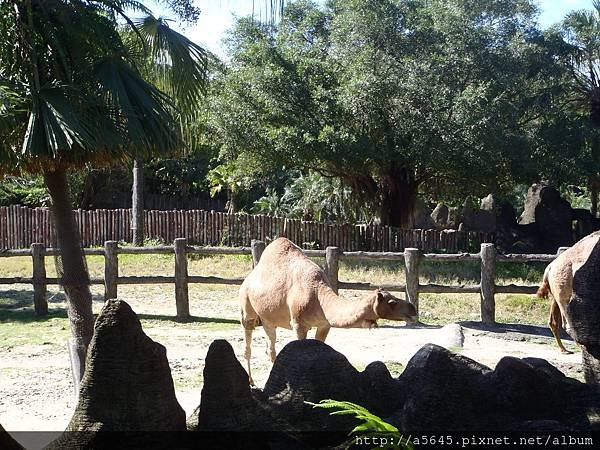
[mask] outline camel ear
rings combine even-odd
[[[377,289],[376,294],[377,301],[382,301],[384,298],[383,291],[382,293],[381,289]]]
[[[398,301],[394,299],[390,299],[389,301],[388,299],[388,304],[393,305],[398,304]]]

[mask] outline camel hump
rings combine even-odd
[[[260,262],[264,261],[270,264],[277,262],[282,262],[283,259],[298,256],[304,256],[303,252],[298,246],[288,239],[284,237],[279,237],[270,243],[265,249],[261,257]]]

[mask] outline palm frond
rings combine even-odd
[[[107,58],[96,67],[95,74],[100,83],[103,94],[118,116],[118,120],[123,122],[130,142],[135,144],[137,151],[149,153],[154,151],[161,152],[173,151],[182,146],[180,133],[178,131],[173,114],[175,107],[170,98],[144,79],[131,67],[119,58]]]
[[[151,52],[151,56],[159,79],[159,85],[175,99],[179,108],[185,112],[193,111],[201,97],[205,92],[208,79],[208,54],[203,48],[169,27],[168,22],[162,18],[156,18],[151,15],[147,15],[134,21]]]

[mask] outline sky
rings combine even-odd
[[[172,23],[171,26],[184,34],[193,41],[202,45],[219,56],[224,57],[225,53],[221,41],[227,30],[233,26],[236,17],[244,16],[252,14],[253,0],[195,0],[196,5],[201,8],[202,12],[199,20],[195,25],[182,28],[178,23]],[[545,28],[560,21],[569,11],[581,9],[592,9],[594,0],[536,0],[541,10],[540,21],[541,26]],[[170,14],[162,8],[157,6],[153,0],[143,2],[157,15],[170,16]],[[256,15],[260,14],[259,7],[265,2],[257,0],[255,2],[257,8]]]

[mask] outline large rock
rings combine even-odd
[[[348,361],[345,356],[320,341],[308,339],[291,342],[284,347],[277,357],[263,391],[264,395],[272,405],[275,412],[303,430],[334,430],[341,431],[348,430],[353,421],[346,416],[330,416],[327,411],[313,408],[304,402],[317,403],[324,399],[331,399],[348,401],[375,409],[374,413],[380,412],[378,401],[371,396],[367,387],[373,383],[372,378],[362,376]]]
[[[548,253],[555,253],[559,247],[573,245],[572,225],[573,217],[570,204],[565,200],[561,198],[560,194],[554,187],[541,184],[534,184],[529,189],[525,200],[524,209],[518,224],[525,225],[535,223],[540,237],[541,246],[540,251]]]
[[[393,421],[405,432],[413,433],[452,430],[459,431],[481,429],[481,422],[485,415],[485,409],[490,403],[490,394],[485,390],[484,375],[491,372],[489,368],[465,357],[453,353],[437,345],[427,344],[416,353],[408,363],[406,368],[399,378],[402,388],[403,399],[401,408],[394,414]]]
[[[480,204],[480,208],[481,210],[490,211],[496,213],[497,203],[495,198],[493,194],[489,194],[489,195],[481,199]]]
[[[430,216],[436,229],[444,229],[448,227],[449,219],[449,209],[445,204],[439,203],[432,212]]]
[[[431,217],[432,209],[426,205],[422,199],[417,199],[412,215],[412,228],[419,229],[430,229],[435,228],[435,224]]]
[[[299,441],[294,427],[282,417],[272,414],[270,405],[261,401],[261,392],[250,388],[248,374],[238,361],[230,344],[224,340],[215,340],[210,346],[205,361],[203,384],[200,401],[200,405],[188,420],[188,430],[202,433],[198,443],[204,448],[223,448],[266,449],[275,444],[283,445],[283,448],[295,448]]]
[[[81,385],[78,405],[64,435],[52,444],[49,448],[84,448],[88,447],[107,448],[114,443],[114,436],[111,432],[133,432],[122,439],[132,438],[128,445],[143,445],[146,439],[158,447],[157,436],[151,437],[149,433],[169,431],[181,431],[186,429],[185,413],[177,401],[165,348],[151,339],[143,332],[139,319],[126,302],[119,300],[109,300],[105,304],[95,323],[94,334],[88,350],[86,368]]]
[[[200,406],[188,421],[188,429],[195,431],[294,431],[293,427],[289,423],[273,418],[256,397],[261,392],[250,389],[248,374],[237,359],[231,346],[226,340],[215,340],[210,346],[206,356]]]
[[[529,358],[522,359],[507,357],[501,360],[494,371],[468,358],[454,354],[436,345],[428,344],[419,350],[408,363],[404,372],[398,379],[402,386],[400,393],[402,397],[401,406],[390,419],[405,433],[441,432],[451,430],[459,432],[514,431],[561,431],[568,430],[589,431],[598,426],[591,423],[591,418],[600,405],[600,397],[594,389],[564,375],[544,360]]]
[[[17,441],[13,439],[11,435],[0,425],[0,449],[5,450],[25,450]]]

